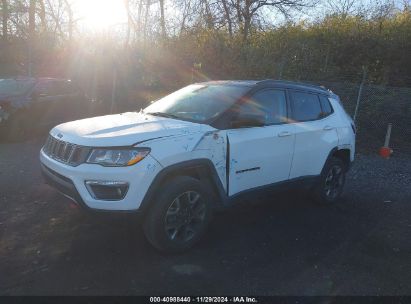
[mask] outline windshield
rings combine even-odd
[[[34,80],[30,80],[24,79],[26,80],[8,79],[0,79],[0,95],[19,95],[24,94],[28,90],[35,84]]]
[[[244,86],[224,85],[193,84],[181,89],[157,101],[146,108],[143,113],[180,119],[185,119],[197,122],[205,122],[218,116],[230,107],[250,89]]]

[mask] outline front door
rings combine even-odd
[[[229,189],[228,193],[230,196],[246,190],[283,181],[288,180],[293,156],[295,134],[294,129],[294,124],[287,124],[287,107],[286,94],[284,90],[274,89],[265,89],[256,93],[239,108],[239,114],[243,111],[246,113],[263,113],[265,117],[265,125],[261,127],[254,127],[231,129],[227,132],[229,144]]]

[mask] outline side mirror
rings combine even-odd
[[[233,128],[254,127],[261,127],[265,125],[265,116],[262,114],[241,113],[243,114],[240,114],[233,120],[231,124]]]

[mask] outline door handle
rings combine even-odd
[[[326,125],[328,126],[326,126],[322,129],[328,131],[328,130],[332,130],[335,129],[331,126]]]
[[[281,137],[291,136],[292,135],[291,132],[285,131],[278,133],[278,136]]]

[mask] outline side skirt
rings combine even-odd
[[[273,192],[282,192],[294,189],[308,190],[313,187],[318,180],[319,176],[306,176],[300,177],[285,181],[275,183],[242,191],[231,196],[225,198],[224,205],[228,207],[234,204],[239,201],[255,197],[255,196],[262,195]]]

